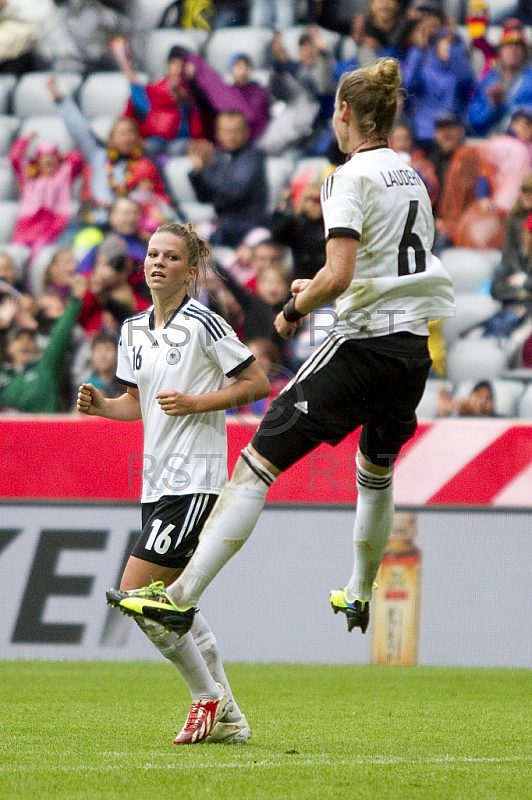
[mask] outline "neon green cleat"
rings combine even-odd
[[[195,608],[181,609],[175,605],[165,590],[164,582],[156,581],[147,586],[137,590],[125,591],[110,589],[106,591],[107,603],[113,607],[117,607],[125,614],[133,617],[142,616],[157,622],[170,632],[174,632],[181,636],[188,632],[192,626],[195,614]]]
[[[345,593],[345,589],[339,589],[330,591],[330,601],[334,612],[336,615],[339,611],[346,614],[348,633],[355,627],[359,627],[364,634],[369,624],[369,601],[354,600],[353,602],[348,601]]]

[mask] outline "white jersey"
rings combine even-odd
[[[152,307],[123,323],[118,350],[117,379],[123,383],[139,389],[144,431],[144,451],[142,468],[140,458],[132,465],[135,470],[143,469],[142,502],[154,502],[164,495],[203,493],[219,494],[227,478],[227,444],[225,411],[215,411],[178,417],[166,415],[155,398],[159,391],[172,390],[188,395],[214,392],[224,386],[225,377],[231,377],[253,361],[254,357],[249,349],[239,341],[233,330],[224,320],[197,301],[188,297],[164,328],[152,329]]]
[[[430,201],[422,179],[392,150],[386,147],[359,152],[327,178],[322,187],[322,204],[326,237],[350,236],[359,240],[354,276],[348,289],[336,300],[336,311],[338,320],[335,329],[351,338],[385,335],[402,331],[428,335],[428,321],[454,316],[454,299],[452,283],[440,260],[431,253],[434,236],[434,223]]]

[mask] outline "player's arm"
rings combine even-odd
[[[326,250],[326,263],[316,274],[313,279],[300,291],[296,290],[301,286],[293,287],[296,291],[287,305],[278,315],[275,321],[276,330],[283,338],[288,339],[294,334],[297,328],[297,319],[315,310],[332,303],[348,288],[353,278],[358,245],[358,241],[355,237],[339,236],[328,239]]]
[[[184,395],[174,391],[161,391],[157,394],[156,398],[163,411],[170,416],[184,416],[189,414],[215,411],[244,406],[269,396],[270,390],[270,384],[266,375],[257,362],[253,362],[236,374],[233,383],[213,392],[196,395]]]
[[[89,383],[84,383],[79,387],[77,401],[77,410],[88,415],[99,416],[120,421],[132,421],[141,419],[141,408],[138,388],[128,386],[126,392],[117,398],[107,398],[95,387]]]

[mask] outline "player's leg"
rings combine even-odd
[[[424,339],[420,337],[394,339],[385,346],[397,348],[387,360],[387,370],[380,369],[386,374],[386,392],[383,397],[376,396],[373,400],[377,416],[362,427],[357,456],[357,505],[354,529],[354,559],[353,572],[345,589],[331,592],[330,600],[335,613],[341,611],[346,615],[348,630],[358,626],[364,633],[369,623],[369,605],[376,576],[392,529],[394,514],[393,485],[393,466],[402,446],[414,433],[417,423],[415,411],[423,392],[430,364]]]
[[[369,623],[369,605],[375,580],[389,537],[393,523],[394,507],[392,484],[393,472],[391,468],[372,464],[359,450],[357,454],[357,473],[356,482],[358,495],[353,537],[354,545],[354,561],[353,572],[345,589],[332,591],[330,596],[331,604],[336,614],[339,610],[346,615],[348,630],[358,627],[365,633]]]
[[[160,602],[165,600],[165,585],[175,580],[184,568],[177,563],[186,563],[186,553],[195,546],[201,525],[214,502],[215,497],[194,495],[189,498],[164,499],[147,510],[143,509],[143,531],[127,563],[122,577],[120,591],[116,593],[118,601],[139,588],[151,597],[156,593]],[[193,743],[206,737],[214,725],[223,717],[230,699],[223,685],[214,678],[192,634],[188,631],[181,635],[173,631],[169,632],[158,621],[135,613],[131,613],[140,628],[164,657],[168,659],[179,671],[190,691],[193,703],[184,727],[174,743],[181,744]],[[137,554],[146,555],[153,552],[153,547],[158,542],[157,549],[175,554],[165,559],[165,553],[159,553],[159,562],[167,561],[171,566],[139,558]],[[159,540],[153,537],[153,530],[164,532]],[[108,597],[114,599],[113,590],[109,590]]]
[[[217,641],[209,625],[198,609],[190,632],[214,680],[224,688],[228,697],[228,705],[220,720],[206,738],[206,742],[215,742],[229,744],[246,742],[251,736],[250,726],[235,699],[224,669]]]

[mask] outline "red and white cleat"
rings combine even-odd
[[[224,689],[220,686],[222,693],[221,697],[216,700],[199,700],[193,703],[189,712],[187,719],[183,728],[176,738],[173,743],[177,745],[194,744],[201,742],[210,734],[214,726],[218,723],[225,713],[229,700],[228,696]]]

